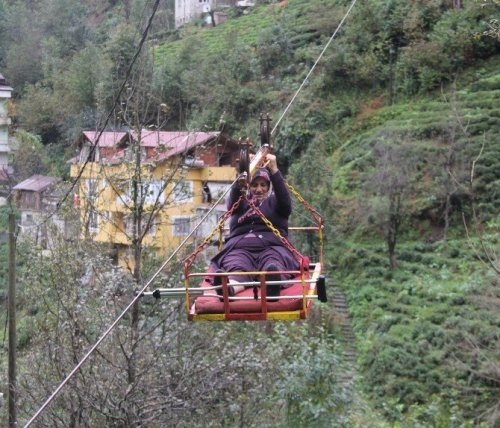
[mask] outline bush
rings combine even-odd
[[[421,254],[416,252],[405,250],[406,251],[402,251],[398,256],[398,259],[403,261],[412,262],[418,263],[422,261],[423,258]]]
[[[302,352],[297,353],[293,359],[284,360],[282,370],[285,376],[276,383],[276,400],[285,402],[285,412],[286,426],[329,426],[337,424],[340,426],[349,421],[348,415],[351,402],[351,395],[348,390],[349,386],[339,380],[342,372],[346,370],[340,357],[340,350],[336,342],[326,336],[320,330],[319,335],[310,340],[308,346],[302,348]]]

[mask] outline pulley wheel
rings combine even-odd
[[[241,174],[245,172],[248,174],[250,165],[249,149],[247,146],[243,146],[240,148],[239,159],[238,172]]]
[[[268,145],[270,145],[270,137],[269,122],[269,118],[265,118],[267,119],[261,119],[260,128],[260,132],[261,146]]]

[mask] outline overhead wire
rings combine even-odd
[[[100,139],[106,128],[115,110],[132,72],[133,67],[141,52],[148,35],[155,15],[159,6],[160,0],[155,0],[154,4],[145,29],[142,34],[140,42],[128,67],[122,83],[116,95],[112,106],[98,132],[97,137],[91,146],[88,154],[76,177],[72,180],[68,189],[56,205],[55,210],[47,215],[41,222],[30,227],[39,227],[48,222],[59,210],[75,187],[77,182],[81,179],[86,167],[93,157]]]
[[[328,48],[345,21],[357,1],[358,0],[353,0],[345,15],[343,17],[335,30],[324,47],[317,59],[304,79],[302,83],[281,115],[277,121],[275,125],[271,131],[271,135],[273,135],[277,129],[280,123],[291,107],[295,101],[297,97],[307,82],[308,82],[309,78],[322,58],[324,54]]]
[[[137,293],[134,298],[113,322],[60,384],[27,423],[24,428],[29,427],[55,398],[62,389],[77,372],[132,307],[142,296],[145,291],[153,282],[204,222],[215,208],[219,205],[231,188],[239,179],[238,176],[221,195],[218,199],[205,214],[193,229],[174,250],[168,258]],[[349,8],[308,73],[300,86],[274,126],[270,135],[274,134],[282,120],[288,112],[329,46],[347,18],[357,1],[353,0]],[[145,39],[155,13],[158,6],[159,0],[156,0],[153,11],[140,44],[140,48],[136,53],[133,62],[137,59]],[[90,158],[90,153],[87,159],[73,185],[74,186],[83,173],[83,171]],[[112,112],[116,106],[116,101],[114,106],[107,118],[107,122],[111,116]],[[120,90],[121,92],[125,86],[125,80]],[[98,137],[103,134],[103,127]],[[132,68],[129,67],[128,74]],[[67,198],[70,190],[65,197]]]
[[[141,39],[127,70],[125,77],[115,98],[113,105],[105,119],[104,123],[101,127],[93,145],[91,147],[88,155],[78,174],[72,182],[71,186],[59,203],[60,206],[65,201],[77,182],[81,177],[87,165],[94,154],[100,139],[113,114],[130,76],[133,68],[142,50],[142,48],[146,40],[160,2],[160,0],[155,0],[152,11],[149,17],[147,25],[144,31],[143,31]]]
[[[69,188],[57,205],[55,210],[46,217],[38,226],[41,226],[57,213],[60,208],[74,188],[76,184],[82,176],[85,169],[95,153],[99,140],[102,135],[114,112],[131,74],[133,67],[141,52],[148,35],[155,15],[159,6],[160,0],[155,0],[146,27],[143,32],[140,42],[128,67],[122,84],[115,98],[113,105],[108,113],[95,141],[91,147],[88,155],[79,172],[72,182]],[[89,351],[82,360],[53,393],[26,424],[25,427],[30,426],[50,403],[55,397],[67,382],[77,371],[120,320],[140,296],[139,294],[122,313],[102,337]],[[143,292],[152,280],[157,276],[159,272],[157,272],[144,288]],[[160,270],[165,266],[176,253],[175,251],[170,258],[164,264]]]
[[[133,299],[107,329],[73,369],[59,385],[39,409],[26,424],[25,428],[30,426],[53,400],[67,383],[78,371],[81,367],[93,353],[130,309],[142,296],[144,292],[170,262],[210,214],[222,200],[225,196],[228,190],[227,190],[203,217],[196,226],[185,238],[171,254],[170,256],[152,276],[142,288],[136,292],[136,296]],[[233,184],[237,181],[236,179]]]

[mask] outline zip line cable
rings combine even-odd
[[[271,135],[274,134],[281,121],[287,113],[290,108],[294,102],[300,92],[307,82],[310,76],[323,56],[327,49],[342,26],[345,20],[350,13],[357,0],[353,0],[349,8],[332,35],[315,62],[300,86],[285,109],[280,117],[271,131]]]
[[[137,293],[135,297],[108,328],[73,369],[60,384],[52,394],[26,424],[25,428],[29,427],[38,417],[43,411],[53,400],[66,384],[76,373],[85,362],[104,340],[118,323],[135,303],[137,301],[141,298],[144,292],[173,258],[189,239],[196,231],[210,214],[222,200],[230,189],[236,182],[237,178],[220,197],[210,209],[203,217],[196,226],[185,238],[173,252],[170,256],[153,275],[149,280]]]
[[[26,424],[25,428],[29,427],[55,398],[62,389],[77,372],[130,309],[142,296],[145,291],[203,223],[210,214],[224,198],[234,184],[241,178],[238,176],[217,200],[193,229],[178,246],[169,257],[138,292],[134,298],[101,336],[95,344],[89,349],[85,355],[54,391],[39,409]],[[349,8],[320,54],[310,70],[304,80],[283,112],[270,133],[274,134],[279,124],[287,113],[314,70],[346,19],[350,13],[357,0],[353,0]],[[140,46],[127,72],[127,76],[120,89],[119,96],[124,88],[132,67],[139,54],[159,3],[159,0],[155,1],[154,9],[140,43]],[[67,193],[61,203],[65,200],[70,192],[74,187],[77,181],[81,176],[85,167],[89,160],[93,151],[91,151],[77,178],[75,179],[71,188]],[[106,125],[117,103],[116,101],[106,120],[105,125]],[[103,126],[96,141],[98,141],[104,130]],[[97,144],[92,147],[94,151]]]

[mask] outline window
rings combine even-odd
[[[182,202],[184,203],[192,201],[193,189],[193,181],[179,181],[174,184],[173,193],[173,198],[175,202]]]
[[[110,185],[111,185],[116,195],[116,203],[121,204],[126,204],[130,203],[130,200],[128,195],[130,184],[130,182],[126,180],[117,180],[115,181],[111,181]]]
[[[147,181],[143,182],[140,190],[141,192],[140,199],[146,203],[164,203],[163,186],[163,182],[159,180],[153,180],[151,181]]]
[[[87,198],[92,202],[93,202],[97,199],[98,181],[97,179],[88,179],[86,180],[86,184]]]
[[[144,181],[138,187],[137,204],[144,204],[164,203],[165,199],[163,192],[164,188],[164,182],[160,180],[153,180],[149,181]],[[114,184],[119,193],[117,197],[117,203],[132,204],[134,192],[132,183],[128,181],[121,181]]]
[[[226,153],[222,152],[224,153],[218,153],[218,166],[227,166],[231,165],[231,155],[230,153]]]
[[[97,233],[99,224],[98,219],[98,213],[95,209],[91,208],[89,211],[88,218],[88,229],[90,233]]]
[[[191,230],[191,218],[189,217],[174,217],[173,220],[173,236],[188,236]]]
[[[156,219],[153,215],[152,219],[150,213],[148,214],[143,214],[141,220],[141,236],[147,228],[147,234],[152,235],[156,233]],[[125,220],[126,231],[127,235],[132,236],[134,231],[134,217],[130,214]]]

